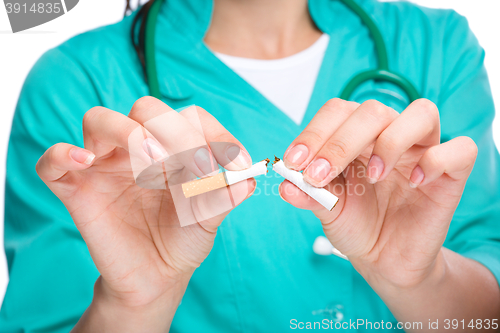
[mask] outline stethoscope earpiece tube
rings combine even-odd
[[[387,49],[381,33],[373,20],[366,12],[366,11],[353,0],[340,0],[345,5],[359,17],[361,21],[365,24],[373,38],[375,46],[378,59],[378,69],[384,70],[389,70],[389,65],[388,60]]]
[[[407,79],[401,75],[393,72],[389,69],[389,65],[386,45],[381,33],[373,20],[364,9],[353,0],[339,0],[342,2],[358,16],[368,29],[373,39],[378,59],[378,67],[374,70],[363,71],[352,78],[346,85],[340,94],[340,98],[344,100],[349,100],[355,89],[368,80],[372,80],[387,81],[397,85],[408,95],[410,102],[420,98],[420,95],[412,83]]]
[[[161,6],[163,0],[150,0],[155,2],[153,2],[146,18],[145,43],[145,63],[147,80],[148,86],[149,84],[150,95],[156,98],[161,99],[161,95],[160,93],[155,54],[155,44],[156,26],[157,20]]]

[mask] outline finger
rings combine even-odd
[[[352,114],[324,144],[311,162],[306,168],[304,172],[304,179],[312,185],[318,187],[323,187],[340,174],[344,169],[348,165],[364,150],[375,141],[381,132],[386,129],[389,125],[399,114],[391,108],[386,106],[379,102],[372,100],[364,103],[355,110]]]
[[[206,140],[209,144],[210,148],[218,163],[226,169],[234,171],[250,168],[252,164],[251,157],[242,144],[213,116],[201,107],[194,106],[183,110],[179,113],[184,117],[187,118],[191,124],[196,124],[199,122],[198,126],[202,128],[202,132]]]
[[[129,146],[129,138],[132,133],[137,130],[141,131],[141,125],[135,121],[120,113],[103,107],[96,107],[91,109],[84,115],[83,122],[83,128],[84,144],[86,148],[94,152],[98,158],[108,153],[117,147],[130,151]]]
[[[180,129],[184,132],[184,137],[191,136],[197,140],[201,140],[197,144],[203,140],[204,144],[208,144],[210,154],[213,154],[218,163],[228,170],[239,170],[249,168],[252,163],[250,156],[241,143],[223,127],[218,120],[202,108],[197,106],[191,106],[177,113],[169,114],[173,121],[176,119],[182,124]],[[142,124],[148,123],[147,128],[151,129],[152,119],[161,120],[158,117],[173,110],[162,102],[150,97],[146,97],[137,101],[128,116]],[[183,141],[185,147],[178,150],[188,149],[186,147],[196,145],[196,143],[188,143]],[[164,142],[170,142],[170,138],[164,138]],[[167,130],[164,126],[161,132],[165,133]],[[187,119],[187,123],[179,116]],[[171,147],[172,152],[176,150]],[[195,130],[197,133],[193,134]]]
[[[196,128],[184,117],[159,100],[150,96],[139,99],[135,102],[129,114],[129,117],[146,128],[160,143],[169,155],[169,166],[176,169],[179,162],[197,176],[202,177],[217,172],[218,168],[217,164],[202,133]],[[168,173],[173,170],[167,170]]]
[[[367,169],[367,181],[372,184],[378,181],[385,179],[392,170],[403,154],[414,145],[425,147],[431,146],[439,144],[440,132],[439,112],[435,104],[428,100],[424,99],[420,99],[415,101],[381,133],[376,142]]]
[[[333,134],[346,120],[354,111],[360,105],[357,103],[346,101],[336,98],[334,98],[325,103],[298,137],[293,141],[285,152],[283,159],[286,166],[291,169],[299,171],[304,169],[311,161],[324,144]]]
[[[145,129],[137,122],[122,114],[102,107],[95,107],[86,113],[83,120],[83,133],[85,148],[95,153],[98,158],[108,155],[118,147],[127,151],[130,157],[130,163],[135,179],[144,170],[156,161],[163,159],[166,155],[166,151],[158,141]]]
[[[90,167],[95,159],[95,155],[91,151],[77,147],[73,145],[65,143],[58,143],[47,150],[38,161],[36,165],[36,170],[40,178],[47,184],[58,180],[65,176],[69,171],[86,169]]]
[[[196,147],[206,146],[206,142],[197,129],[190,125],[188,121],[163,102],[153,97],[146,96],[137,100],[132,107],[128,117],[143,126],[153,134],[167,151],[169,155],[174,155]]]
[[[339,176],[323,188],[337,196],[339,200],[335,207],[337,209],[328,210],[322,205],[292,183],[290,181],[286,180],[281,183],[279,187],[279,193],[282,199],[287,202],[300,209],[310,210],[319,216],[326,214],[331,217],[337,214],[343,204],[344,192],[344,182]],[[333,211],[335,214],[331,214]]]
[[[465,183],[473,167],[477,154],[477,147],[473,140],[468,137],[459,137],[445,143],[429,148],[422,157],[412,172],[410,178],[410,187],[424,186],[438,179],[444,174],[455,180],[460,180]]]

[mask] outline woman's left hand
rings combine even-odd
[[[440,145],[440,133],[439,112],[433,103],[424,99],[415,101],[401,114],[377,101],[368,101],[362,104],[333,99],[325,104],[306,128],[293,142],[285,153],[284,162],[290,169],[303,170],[306,181],[317,187],[325,187],[339,197],[339,202],[332,211],[328,211],[286,180],[280,188],[281,195],[288,202],[299,208],[312,210],[321,221],[326,235],[333,245],[350,259],[354,266],[370,284],[409,288],[419,285],[443,267],[442,246],[445,240],[451,219],[460,200],[465,184],[474,164],[477,153],[476,144],[469,137],[459,137]]]

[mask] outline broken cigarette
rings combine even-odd
[[[269,162],[269,158],[253,165],[247,169],[239,171],[226,171],[213,176],[195,180],[182,184],[182,189],[185,197],[187,198],[218,189],[261,175],[267,174],[267,166]]]
[[[304,192],[314,199],[328,210],[332,210],[335,206],[339,199],[333,194],[327,190],[323,188],[318,188],[311,185],[305,182],[303,178],[303,173],[289,169],[284,165],[283,161],[276,157],[273,166],[273,170],[292,183]]]

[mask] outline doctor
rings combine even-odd
[[[460,331],[498,327],[500,312],[500,199],[499,156],[492,139],[491,126],[494,108],[483,62],[484,54],[463,18],[451,11],[429,10],[407,3],[381,3],[371,0],[357,1],[374,18],[386,41],[392,66],[411,80],[424,98],[408,104],[399,88],[383,82],[368,82],[360,87],[349,102],[335,98],[351,76],[377,63],[372,40],[357,16],[335,0],[214,1],[170,0],[163,2],[158,20],[155,50],[162,101],[150,97],[140,60],[129,38],[136,12],[118,23],[77,36],[45,54],[30,72],[20,97],[13,124],[7,167],[5,238],[10,280],[0,315],[1,332],[185,332],[282,332],[298,328],[294,323],[350,323],[360,319],[374,323],[413,323],[406,331],[429,331],[429,322],[438,322],[440,332],[458,321]],[[303,171],[308,183],[337,192],[341,201],[329,212],[286,180],[279,187],[280,196],[264,189],[264,181],[275,190],[282,179],[271,177],[234,184],[232,190],[244,192],[246,199],[231,212],[181,229],[167,191],[138,188],[128,170],[128,134],[156,116],[190,104],[202,105],[199,115],[207,142],[225,141],[242,149],[232,169],[243,169],[262,158],[283,154],[287,167]],[[184,135],[167,134],[160,140],[150,138],[142,144],[148,152],[161,152],[166,145],[179,145],[198,133],[180,112],[171,125]],[[315,238],[323,233],[349,260],[317,256],[310,250]],[[351,331],[370,332],[369,324],[351,327]],[[363,193],[348,191],[347,184],[363,189]]]

